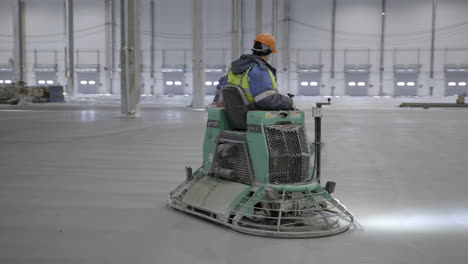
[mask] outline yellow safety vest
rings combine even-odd
[[[260,97],[264,98],[263,94],[267,95],[271,94],[271,90],[258,95],[254,98],[255,97],[251,94],[250,87],[250,82],[248,75],[252,67],[256,66],[258,65],[256,65],[249,67],[244,73],[240,74],[235,74],[230,70],[232,66],[229,66],[228,76],[227,81],[228,84],[238,85],[243,88],[248,100],[252,103],[258,101]],[[277,91],[277,85],[276,80],[273,74],[270,70],[271,69],[267,69],[270,76],[273,88],[274,93],[278,92]],[[247,78],[244,77],[247,76]]]

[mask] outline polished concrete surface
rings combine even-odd
[[[114,101],[78,99],[66,104],[23,106],[0,106],[0,263],[113,263],[176,263],[204,264],[243,263],[402,263],[468,263],[468,239],[468,111],[452,109],[400,109],[395,106],[403,99],[381,98],[335,98],[334,105],[324,110],[323,137],[326,144],[323,154],[323,178],[337,182],[336,195],[355,215],[358,224],[351,230],[336,236],[313,239],[273,239],[244,235],[218,225],[166,208],[167,193],[184,178],[184,166],[198,167],[201,163],[202,140],[206,121],[206,112],[188,110],[182,107],[189,102],[186,98],[162,99],[155,103],[144,103],[139,119],[119,119],[119,109]],[[313,122],[309,109],[318,98],[297,98],[298,106],[307,111],[308,137],[313,138]],[[453,99],[439,98],[443,103]]]

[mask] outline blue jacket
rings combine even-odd
[[[249,68],[252,67],[248,75],[249,77],[250,91],[253,96],[254,97],[268,91],[274,90],[272,82],[268,69],[272,72],[276,80],[276,69],[274,68],[260,57],[255,55],[245,55],[245,54],[231,64],[231,71],[235,74],[240,74],[244,72]],[[293,102],[290,97],[278,93],[274,93],[254,103],[260,108],[267,110],[290,110],[293,106]]]

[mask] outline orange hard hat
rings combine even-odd
[[[255,42],[259,42],[271,48],[273,53],[277,53],[276,46],[276,40],[274,36],[268,33],[262,33],[258,35],[257,36],[254,41]]]

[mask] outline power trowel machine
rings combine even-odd
[[[312,109],[315,122],[315,142],[308,142],[304,121],[304,112],[295,110],[285,111],[266,111],[258,110],[248,101],[241,87],[233,85],[227,85],[221,88],[226,108],[208,109],[208,119],[203,148],[203,166],[194,172],[190,167],[186,167],[186,179],[169,194],[169,205],[174,208],[220,223],[240,232],[269,237],[316,237],[334,235],[348,230],[353,223],[353,215],[336,199],[332,196],[335,186],[335,182],[327,182],[323,188],[320,177],[321,125],[321,106],[330,104],[330,99],[325,103],[319,103]]]

